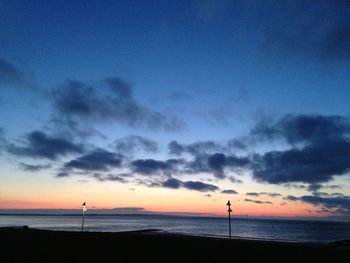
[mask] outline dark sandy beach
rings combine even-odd
[[[80,232],[49,231],[21,228],[1,228],[0,235],[1,262],[75,262],[132,262],[138,260],[150,262],[155,261],[161,262],[178,261],[205,261],[218,262],[218,260],[225,260],[233,262],[244,262],[256,259],[282,262],[288,260],[323,259],[335,260],[349,258],[350,254],[349,245],[342,242],[330,244],[315,244],[231,239],[226,239],[164,234],[153,231],[126,232],[122,233]]]

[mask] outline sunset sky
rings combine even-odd
[[[78,209],[85,200],[89,209],[142,208],[146,211],[226,214],[226,200],[231,200],[234,216],[323,216],[350,219],[350,1],[312,1],[229,1],[223,0],[181,1],[32,1],[2,0],[0,4],[0,209]]]

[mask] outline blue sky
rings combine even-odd
[[[0,1],[0,126],[2,133],[2,153],[0,161],[12,167],[8,169],[16,174],[8,184],[19,183],[26,175],[24,165],[18,167],[18,163],[35,165],[50,164],[37,169],[54,177],[63,172],[70,178],[76,174],[85,175],[92,181],[101,173],[129,173],[135,182],[145,180],[140,177],[133,161],[150,159],[164,162],[172,158],[184,159],[187,163],[181,163],[175,168],[162,164],[152,171],[159,177],[151,182],[175,189],[185,189],[187,180],[204,182],[223,188],[240,188],[227,182],[222,187],[215,173],[223,168],[226,179],[237,174],[237,167],[249,178],[257,184],[267,183],[279,188],[284,183],[325,184],[335,182],[341,186],[342,192],[341,202],[347,202],[345,208],[349,209],[348,171],[350,166],[345,160],[337,165],[343,167],[335,175],[329,165],[327,174],[317,168],[314,176],[322,173],[320,180],[282,174],[283,180],[274,180],[259,175],[267,164],[261,164],[257,155],[264,159],[273,151],[299,150],[297,157],[314,151],[321,145],[312,138],[323,137],[335,146],[334,137],[349,145],[350,51],[349,3],[345,1],[320,1],[316,3],[300,1],[226,1],[205,0],[201,1],[62,1]],[[114,167],[105,163],[102,169],[91,170],[81,166],[72,169],[65,165],[98,149],[121,155],[114,142],[119,137],[131,142],[135,149],[131,157],[121,157],[123,165]],[[184,150],[178,155],[169,154],[169,144],[172,140],[187,145],[208,141],[221,144],[211,148],[206,145],[195,153]],[[52,155],[39,154],[32,136],[42,134],[49,146],[59,149]],[[210,165],[210,157],[214,154],[225,154],[226,160]],[[208,167],[194,170],[193,162],[203,157]],[[141,137],[157,144],[159,150],[149,151]],[[227,147],[229,140],[241,141],[245,147]],[[165,184],[169,178],[182,181],[173,185]],[[63,139],[72,144],[62,152]],[[317,196],[317,192],[303,192],[301,196]],[[291,138],[288,129],[297,132]],[[7,201],[13,197],[0,196]],[[343,155],[349,152],[346,145]]]

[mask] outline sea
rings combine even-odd
[[[84,231],[112,232],[133,231],[154,229],[164,233],[185,234],[203,236],[211,236],[227,238],[229,234],[229,222],[227,218],[221,217],[177,216],[161,215],[137,215],[120,214],[118,215],[86,215],[84,221]],[[350,240],[350,222],[339,222],[321,221],[299,220],[271,219],[243,218],[231,218],[232,237],[236,238],[257,239],[261,239],[296,242],[310,242],[327,243],[342,240]],[[0,227],[25,226],[32,228],[48,230],[73,231],[81,231],[82,221],[82,215],[0,215]]]

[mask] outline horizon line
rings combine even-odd
[[[184,212],[150,211],[145,210],[142,208],[130,208],[127,207],[123,208],[115,208],[103,209],[91,208],[87,210],[95,213],[88,212],[86,215],[93,216],[121,216],[125,215],[132,216],[144,216],[142,215],[151,216],[151,215],[164,216],[195,217],[226,218],[226,214],[203,213],[193,212]],[[75,208],[66,209],[62,208],[35,208],[33,209],[29,208],[25,209],[15,208],[0,208],[0,216],[80,216],[81,209]],[[292,220],[325,221],[350,222],[350,218],[345,216],[315,216],[293,215],[259,215],[238,214],[230,216],[237,219],[271,219]]]

